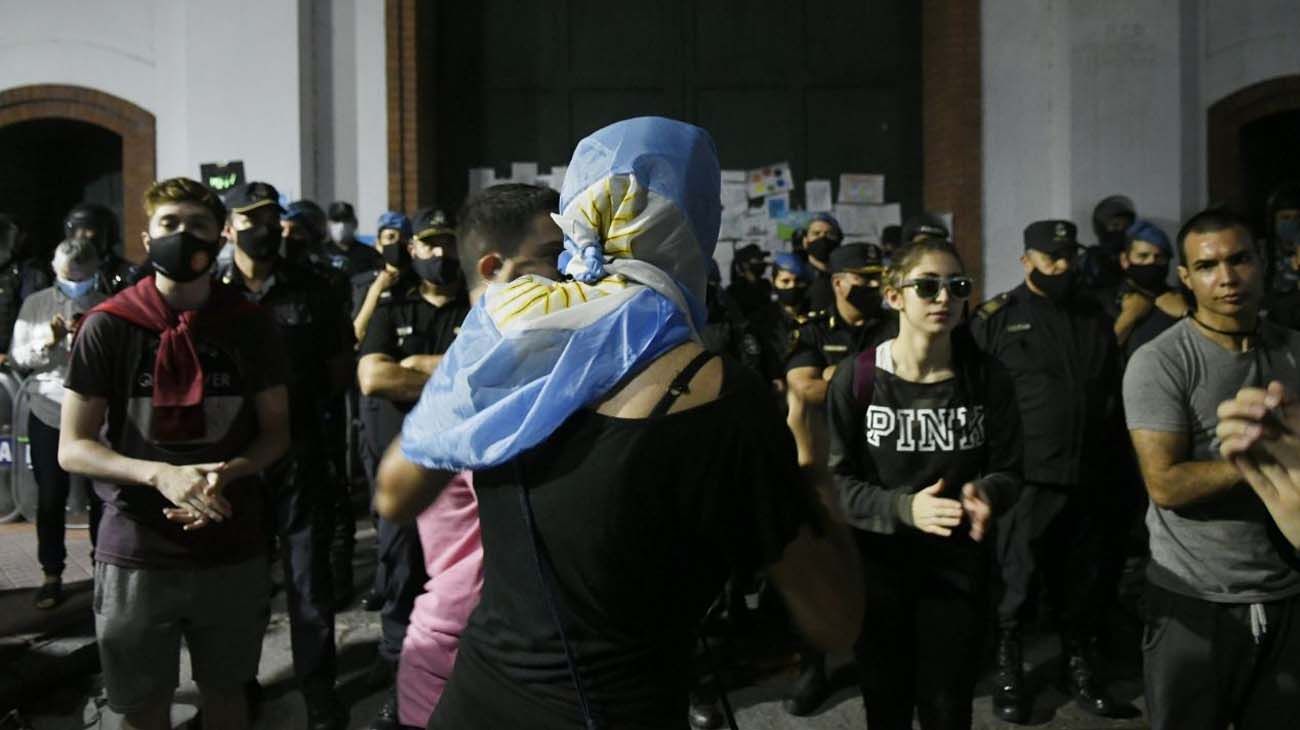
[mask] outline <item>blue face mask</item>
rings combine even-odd
[[[55,284],[62,293],[69,298],[76,299],[83,297],[88,294],[94,289],[96,282],[96,277],[92,277],[85,280],[75,282],[66,280],[62,278],[57,278]]]

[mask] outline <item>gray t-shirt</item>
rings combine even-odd
[[[1191,461],[1220,460],[1215,437],[1218,404],[1235,396],[1240,388],[1279,380],[1292,389],[1300,388],[1300,334],[1264,322],[1260,346],[1242,354],[1231,352],[1205,337],[1189,319],[1184,319],[1135,352],[1125,373],[1123,391],[1129,429],[1191,434]],[[1300,574],[1282,558],[1283,546],[1262,503],[1245,482],[1217,497],[1179,509],[1163,509],[1151,503],[1146,516],[1152,556],[1147,579],[1161,588],[1185,595],[1221,603],[1252,603],[1273,600],[1300,593]]]

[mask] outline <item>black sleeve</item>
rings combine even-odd
[[[321,323],[320,334],[326,340],[322,344],[322,351],[329,357],[345,354],[351,357],[355,344],[355,334],[350,320],[345,317],[343,308],[339,305],[336,290],[329,288],[321,288],[315,299],[313,317]]]
[[[110,398],[122,381],[117,376],[118,368],[130,366],[122,361],[124,355],[123,340],[127,325],[104,312],[96,312],[85,317],[74,340],[65,381],[65,387],[84,396]]]
[[[894,534],[900,525],[910,525],[912,495],[902,490],[892,490],[879,483],[875,466],[862,441],[864,410],[857,402],[853,392],[854,360],[848,359],[838,367],[828,386],[826,404],[828,420],[829,446],[829,466],[847,523],[861,530],[884,534]]]
[[[735,361],[726,361],[727,378],[741,380],[746,385],[729,398],[733,427],[723,441],[728,454],[709,455],[708,468],[717,484],[729,486],[704,499],[717,500],[701,509],[697,531],[738,570],[753,571],[776,563],[803,525],[820,525],[819,505],[813,486],[808,483],[798,465],[793,438],[763,382]]]
[[[260,308],[257,312],[248,316],[242,345],[245,351],[242,356],[248,364],[242,374],[245,384],[245,393],[255,395],[271,388],[288,384],[289,362],[283,339],[277,327],[266,310]]]
[[[977,315],[970,318],[968,328],[973,340],[981,351],[991,354],[992,343],[989,338],[990,334],[990,329],[989,320],[985,317]]]
[[[363,357],[370,354],[391,354],[396,351],[397,344],[391,321],[391,307],[381,304],[376,307],[368,325],[359,349],[359,356]]]
[[[986,406],[985,422],[986,436],[986,459],[982,477],[978,480],[991,502],[995,515],[1005,513],[1015,502],[1022,484],[1022,432],[1020,414],[1013,380],[1009,372],[995,359],[986,356],[984,366],[986,370],[984,402]]]
[[[822,370],[829,365],[820,350],[808,335],[808,328],[800,327],[792,331],[791,335],[790,352],[786,359],[785,372],[802,367],[816,367]]]

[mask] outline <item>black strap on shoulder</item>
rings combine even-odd
[[[678,374],[671,383],[668,390],[662,397],[651,412],[649,418],[655,418],[666,415],[678,398],[689,391],[689,385],[694,378],[705,365],[716,356],[713,352],[705,350],[692,359]]]
[[[576,692],[580,710],[583,716],[585,730],[602,730],[604,725],[595,713],[579,668],[576,650],[568,638],[560,608],[559,598],[549,561],[544,555],[544,549],[536,523],[528,488],[524,480],[523,471],[517,457],[514,463],[516,476],[519,487],[521,509],[529,534],[535,564],[548,608],[559,633],[565,656]]]

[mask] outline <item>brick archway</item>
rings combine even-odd
[[[145,191],[156,177],[156,136],[154,115],[138,106],[109,94],[87,88],[67,85],[42,84],[17,87],[0,92],[0,127],[22,122],[44,119],[69,119],[93,124],[117,134],[122,140],[123,227],[125,255],[134,261],[143,260],[144,252],[137,232],[145,230],[148,225],[140,203]]]
[[[1300,75],[1289,75],[1260,82],[1244,88],[1216,102],[1209,108],[1207,136],[1208,148],[1208,192],[1210,201],[1226,203],[1242,211],[1247,208],[1241,129],[1249,123],[1276,113],[1300,109]]]

